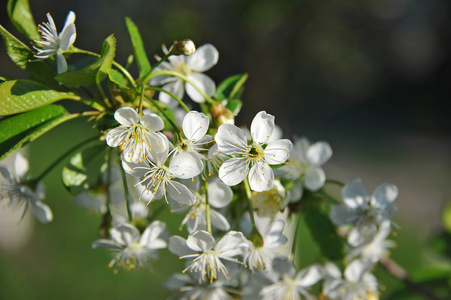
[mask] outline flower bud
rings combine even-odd
[[[212,116],[214,121],[216,122],[218,126],[222,124],[234,124],[234,116],[232,112],[220,103],[219,102],[215,102],[210,108],[210,112]]]
[[[188,39],[184,39],[184,40],[174,42],[174,44],[171,52],[172,52],[173,55],[183,55],[188,56],[192,54],[196,51],[196,48],[192,40]]]

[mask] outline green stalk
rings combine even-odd
[[[245,189],[247,198],[248,200],[248,204],[249,212],[252,224],[253,230],[253,231],[257,229],[256,228],[254,216],[254,211],[252,201],[252,194],[248,180],[247,176],[243,181]]]
[[[132,76],[131,75],[123,66],[118,63],[114,61],[113,60],[113,65],[119,69],[123,74],[130,82],[133,86],[134,87],[136,87],[136,83]],[[74,47],[73,46],[73,50],[70,53],[84,54],[100,58],[102,56],[101,55],[90,51],[84,50]]]
[[[64,159],[73,152],[83,146],[92,141],[97,140],[100,138],[96,135],[97,136],[92,137],[77,144],[68,150],[63,154],[59,157],[48,167],[38,176],[34,179],[30,181],[32,181],[36,182],[41,180],[54,168]]]
[[[186,106],[184,102],[174,94],[168,91],[158,87],[147,87],[146,90],[153,90],[165,93],[172,97],[174,99],[184,108],[186,112],[190,112],[190,109]]]
[[[145,95],[144,96],[145,98],[156,107],[159,111],[171,125],[172,126],[180,141],[182,140],[180,134],[180,132],[176,125],[173,122],[159,106],[157,102],[150,97]]]
[[[144,95],[144,85],[145,84],[141,83],[141,91],[139,103],[138,113],[141,118],[142,115],[142,110]]]
[[[177,72],[168,70],[163,70],[161,71],[155,72],[150,74],[144,78],[143,82],[147,82],[148,81],[152,78],[161,75],[167,75],[174,76],[181,79],[186,82],[187,82],[193,86],[206,100],[208,102],[211,104],[215,103],[216,101],[211,98],[192,81],[187,77]]]
[[[130,212],[130,207],[133,203],[133,200],[131,199],[127,183],[125,170],[124,169],[121,163],[120,166],[120,167],[124,189],[126,200],[126,207],[129,220],[129,222],[131,222],[133,221],[133,217],[131,211]]]
[[[211,217],[210,212],[210,208],[208,194],[208,179],[206,179],[205,182],[205,191],[206,207],[206,211],[205,209],[206,215],[206,226],[207,232],[211,234],[212,235]]]

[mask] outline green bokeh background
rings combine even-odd
[[[103,39],[112,33],[116,33],[118,49],[116,60],[123,64],[132,50],[123,17],[130,16],[140,28],[149,57],[160,53],[160,44],[188,37],[198,45],[210,42],[218,48],[220,55],[219,64],[206,73],[218,82],[233,74],[248,72],[250,76],[243,96],[244,106],[236,124],[249,124],[255,114],[262,109],[276,116],[276,123],[281,126],[286,137],[305,135],[314,140],[328,140],[335,154],[325,168],[327,176],[345,182],[361,176],[372,191],[383,180],[393,181],[400,188],[399,213],[394,219],[401,227],[394,239],[398,245],[391,256],[413,275],[424,266],[449,266],[449,260],[438,259],[427,248],[428,239],[443,230],[440,224],[441,206],[450,199],[451,158],[450,114],[451,48],[451,3],[446,0],[301,0],[295,1],[197,0],[152,1],[84,0],[29,0],[37,24],[45,20],[45,13],[50,12],[60,30],[69,9],[77,14],[77,47],[99,52]],[[151,271],[122,271],[116,274],[106,267],[112,256],[105,251],[91,249],[91,243],[96,240],[101,217],[73,205],[73,197],[61,186],[61,165],[45,178],[47,193],[46,203],[53,209],[54,221],[46,226],[33,221],[33,233],[26,246],[12,252],[0,249],[0,299],[133,299],[138,298],[163,299],[169,294],[161,287],[169,275],[183,269],[183,263],[166,249]],[[51,131],[28,147],[33,174],[37,174],[68,149],[93,134],[93,129],[82,120],[73,120]],[[302,222],[299,246],[302,256],[301,267],[316,262],[320,253]],[[403,285],[379,267],[376,272],[383,288],[382,299],[401,299],[391,293]],[[0,75],[22,78],[26,77],[8,58],[1,44],[0,49]],[[177,234],[181,216],[170,214],[167,209],[162,215],[172,234]],[[0,1],[0,23],[17,35],[6,17],[6,1]],[[402,299],[423,299],[409,296]],[[76,61],[75,55],[69,62]]]

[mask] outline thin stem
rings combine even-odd
[[[170,56],[173,54],[170,52],[168,52],[168,53],[164,55],[161,59],[157,61],[151,69],[149,73],[144,76],[144,78],[148,77],[158,66]],[[156,57],[158,57],[157,55]]]
[[[403,268],[396,262],[389,258],[383,258],[380,262],[383,267],[393,276],[403,282],[407,286],[416,292],[421,294],[427,298],[433,300],[442,300],[438,297],[434,293],[424,286],[411,280],[404,268]]]
[[[179,130],[175,124],[173,122],[167,115],[159,106],[157,102],[150,97],[146,95],[144,95],[145,98],[152,103],[165,118],[171,125],[173,128],[179,139],[180,142],[181,140],[180,132]]]
[[[144,97],[144,85],[145,84],[141,83],[141,92],[140,96],[139,103],[138,113],[141,118],[142,115],[142,109]]]
[[[134,87],[136,87],[136,83],[132,76],[131,75],[123,66],[118,63],[114,61],[113,60],[113,65],[119,69],[123,74],[130,82],[133,86]],[[99,58],[102,56],[101,55],[90,51],[84,50],[74,47],[72,51],[72,53],[84,54],[97,57]]]
[[[68,150],[54,161],[54,162],[38,176],[34,179],[32,180],[38,182],[39,181],[43,178],[54,168],[64,159],[70,154],[81,147],[92,141],[96,140],[100,137],[96,136],[92,137],[77,144]]]
[[[148,220],[150,221],[148,222],[152,222],[166,207],[167,206],[166,203],[164,203],[158,207],[158,208],[154,210],[156,211],[151,212],[152,215],[150,216]]]
[[[131,205],[133,204],[133,200],[130,196],[130,195],[127,183],[126,174],[122,164],[120,164],[120,167],[124,189],[126,201],[126,206],[128,217],[130,222],[132,222],[133,218],[132,214],[130,210]]]
[[[248,204],[249,212],[253,228],[254,229],[256,229],[255,221],[254,216],[254,211],[252,201],[252,194],[248,180],[248,178],[245,178],[243,182],[244,184],[245,189],[247,198],[248,198]]]
[[[190,112],[190,109],[186,106],[184,102],[174,94],[168,91],[158,87],[147,87],[146,90],[153,90],[165,93],[172,97],[174,99],[184,108],[186,112]]]
[[[206,179],[205,182],[205,191],[206,207],[205,211],[206,215],[206,228],[208,233],[212,234],[211,218],[210,211],[210,207],[208,195],[208,179]]]
[[[107,107],[112,108],[112,106],[108,98],[104,92],[99,80],[97,78],[96,80],[96,85],[101,97],[102,98],[104,102]],[[98,78],[98,77],[99,76],[95,77]]]
[[[108,147],[107,152],[107,179],[106,177],[107,193],[106,192],[107,199],[106,203],[107,205],[108,211],[110,211],[111,197],[110,193],[111,179],[111,170],[112,170],[111,166],[112,148],[110,147]]]
[[[344,187],[345,184],[337,180],[333,180],[329,179],[324,183],[328,184],[332,184],[336,185],[340,187]]]
[[[168,75],[177,77],[190,84],[206,99],[206,101],[212,104],[216,102],[210,97],[201,89],[191,80],[187,77],[177,72],[168,70],[160,70],[162,71],[155,72],[148,75],[143,82],[147,82],[148,81],[152,78],[161,75]]]

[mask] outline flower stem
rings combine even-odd
[[[77,144],[68,150],[59,157],[48,167],[38,176],[34,179],[32,180],[36,182],[41,180],[54,168],[64,159],[70,154],[81,147],[92,141],[100,139],[97,135],[92,137]]]
[[[186,106],[184,102],[174,94],[168,91],[158,87],[147,87],[146,90],[153,90],[165,93],[172,97],[174,99],[184,108],[186,112],[190,112],[190,109]]]
[[[208,179],[206,179],[205,182],[205,191],[206,207],[205,211],[206,215],[206,228],[208,233],[212,234],[211,219],[210,211],[210,207],[208,195]]]
[[[211,98],[191,80],[187,77],[177,72],[168,70],[163,70],[161,71],[155,72],[148,75],[143,81],[146,82],[150,80],[152,78],[161,75],[168,75],[177,77],[190,84],[206,99],[206,101],[212,104],[216,102],[216,101]]]
[[[180,142],[181,140],[180,132],[179,130],[175,124],[173,122],[167,115],[160,107],[157,102],[150,97],[145,95],[144,96],[151,104],[152,103],[165,118],[171,125],[173,128],[179,139]]]
[[[123,66],[118,63],[114,61],[113,60],[113,65],[119,69],[123,74],[130,82],[133,86],[134,87],[136,87],[136,83],[132,76],[131,75]],[[97,57],[99,58],[102,56],[101,55],[90,51],[84,50],[74,47],[73,48],[72,53],[83,54],[84,54]]]
[[[340,187],[344,187],[345,184],[339,181],[335,180],[328,179],[325,183],[328,184],[332,184],[336,185]]]
[[[247,176],[243,181],[245,189],[247,198],[248,198],[248,205],[250,217],[252,223],[253,231],[257,229],[256,228],[254,216],[254,211],[252,201],[252,194],[248,180]]]
[[[126,207],[129,220],[129,222],[133,222],[133,218],[130,208],[133,203],[133,200],[131,199],[127,183],[126,174],[122,164],[120,164],[120,167],[124,189],[126,201]]]
[[[138,113],[141,118],[142,115],[142,109],[144,97],[144,85],[145,84],[141,83],[141,92],[140,96],[139,103]]]

